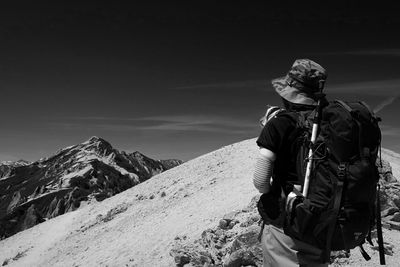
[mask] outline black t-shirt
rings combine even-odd
[[[266,124],[257,140],[257,146],[270,150],[275,153],[277,157],[274,165],[273,178],[274,182],[278,181],[287,194],[292,189],[286,188],[286,182],[293,182],[297,183],[298,179],[296,169],[296,157],[297,155],[296,146],[294,142],[297,136],[296,135],[297,130],[296,125],[296,121],[293,117],[288,115],[288,113],[282,112],[282,113],[271,119]],[[274,184],[272,188],[276,188]]]

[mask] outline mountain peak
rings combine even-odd
[[[90,139],[85,142],[84,141],[81,145],[83,146],[85,150],[94,151],[103,156],[104,156],[108,155],[114,151],[114,149],[110,143],[104,139],[96,136],[92,136]]]
[[[93,136],[91,137],[85,142],[83,143],[99,143],[97,142],[105,143],[109,143],[106,140],[97,136]]]

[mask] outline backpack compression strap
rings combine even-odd
[[[376,117],[376,112],[379,112],[374,110],[373,110],[363,101],[359,101],[359,103],[365,107],[370,113],[374,120],[377,120],[375,121],[380,122],[381,120],[381,118],[377,116]],[[379,155],[380,165],[382,169],[382,161],[381,144],[382,139],[381,141],[382,136],[380,136],[379,145]]]
[[[345,110],[346,109],[354,120],[356,124],[357,124],[359,137],[358,136],[359,148],[359,152],[361,159],[364,155],[364,151],[362,143],[363,129],[363,128],[360,122],[357,118],[359,115],[357,110],[351,108],[348,104],[341,100],[335,100],[335,102],[342,106]],[[367,105],[360,102],[361,105],[363,106],[372,114],[368,106]]]
[[[323,253],[322,258],[323,262],[328,262],[330,257],[332,240],[339,212],[342,197],[344,180],[345,180],[346,176],[346,171],[347,167],[345,163],[342,163],[338,165],[338,171],[337,169],[338,177],[337,186],[335,196],[333,207],[333,218],[330,222],[328,228],[327,238],[326,249]]]

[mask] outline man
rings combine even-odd
[[[327,262],[321,265],[321,250],[315,247],[285,235],[282,229],[283,219],[283,193],[286,197],[293,188],[287,188],[287,183],[299,184],[303,177],[297,177],[296,168],[296,154],[293,137],[296,127],[296,122],[288,116],[279,115],[286,112],[313,110],[317,104],[316,94],[319,90],[320,82],[325,81],[327,76],[324,68],[312,60],[306,59],[298,59],[294,63],[286,76],[272,81],[273,86],[282,99],[286,111],[274,112],[267,122],[256,143],[260,148],[260,153],[256,165],[253,181],[256,188],[263,194],[260,201],[266,214],[265,225],[261,239],[263,252],[264,266],[328,266]]]

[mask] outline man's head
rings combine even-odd
[[[296,59],[286,76],[272,80],[272,84],[278,94],[284,99],[294,104],[313,106],[317,105],[317,94],[321,89],[327,77],[326,71],[320,64],[308,59]]]

